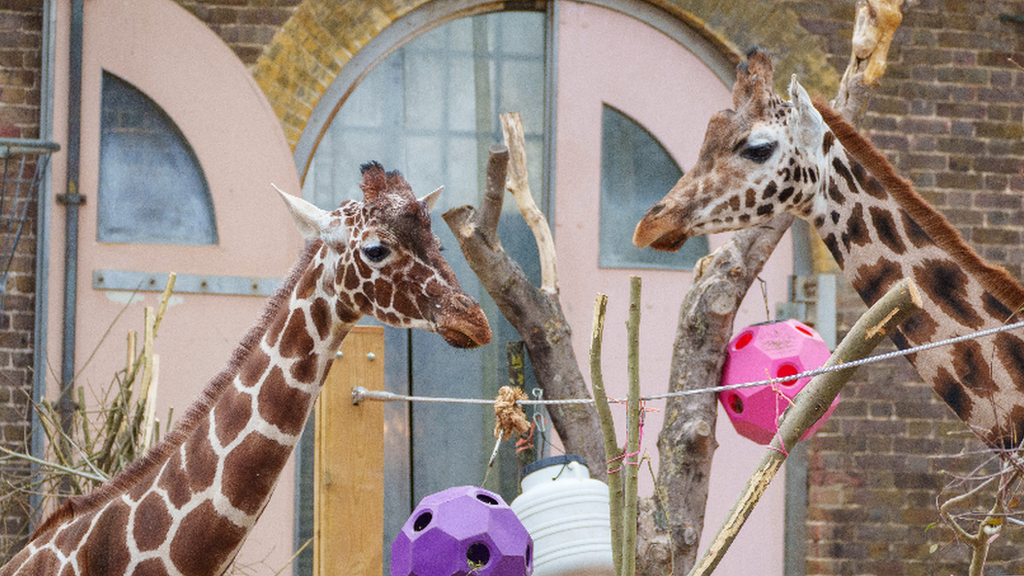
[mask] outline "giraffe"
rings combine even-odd
[[[872,145],[822,101],[811,99],[793,76],[788,103],[773,90],[771,57],[756,48],[738,68],[733,93],[734,110],[721,111],[711,117],[696,165],[637,223],[633,238],[635,246],[676,251],[689,237],[756,226],[786,210],[810,222],[865,303],[871,305],[897,280],[908,276],[918,283],[924,303],[922,311],[908,319],[891,338],[902,349],[1016,321],[1024,301],[1024,288],[1002,269],[984,262],[964,241],[944,217],[927,204]],[[968,427],[991,448],[1008,457],[1024,440],[1024,341],[1019,334],[1003,333],[993,337],[920,352],[907,356],[922,377]]]
[[[226,571],[269,500],[281,470],[295,446],[341,342],[361,316],[368,315],[392,326],[418,328],[438,333],[453,347],[468,348],[489,343],[492,333],[479,303],[465,294],[440,252],[436,237],[431,233],[429,212],[441,189],[418,201],[402,174],[385,171],[378,162],[362,166],[363,202],[349,201],[330,213],[279,190],[307,246],[280,289],[270,299],[260,320],[246,335],[225,368],[209,384],[167,438],[91,494],[69,500],[40,525],[25,548],[0,571],[0,575],[220,575]]]

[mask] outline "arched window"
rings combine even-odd
[[[632,245],[631,236],[633,229],[646,210],[660,200],[682,176],[683,172],[661,144],[637,122],[606,104],[602,111],[601,206],[600,211],[600,266],[606,267],[677,269],[692,269],[698,259],[708,254],[709,250],[707,238],[702,236],[688,240],[679,252],[660,252],[649,249],[638,249]]]
[[[201,167],[190,145],[170,117],[154,102],[134,86],[112,74],[103,72],[102,88],[98,204],[98,238],[99,242],[157,244],[198,245],[216,244],[218,240],[212,197]]]

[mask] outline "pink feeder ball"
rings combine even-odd
[[[448,489],[423,498],[392,543],[390,576],[531,576],[533,569],[533,540],[516,515],[498,494],[474,486],[462,486]]]
[[[792,400],[811,379],[785,380],[790,376],[819,368],[828,360],[830,353],[824,341],[813,329],[793,319],[755,325],[742,330],[729,344],[721,385],[727,385],[766,380],[770,377],[778,379],[776,389]],[[777,432],[779,417],[790,404],[770,385],[724,391],[719,394],[719,399],[738,434],[763,445],[769,444]],[[838,404],[838,396],[823,416],[802,436],[801,441],[814,434],[830,416]]]

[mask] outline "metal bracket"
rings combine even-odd
[[[84,205],[86,202],[86,196],[76,193],[71,194],[57,194],[56,199],[57,203],[63,205]]]
[[[177,274],[174,291],[178,293],[189,293],[254,296],[271,296],[282,282],[281,278],[268,278],[236,276]],[[167,281],[168,274],[112,270],[94,270],[93,275],[93,288],[101,290],[144,291],[163,291]]]

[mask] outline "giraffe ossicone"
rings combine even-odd
[[[1017,321],[1024,301],[1024,288],[1004,270],[983,261],[964,241],[942,215],[928,205],[869,142],[822,101],[812,100],[793,77],[789,103],[773,91],[771,57],[755,49],[737,69],[732,109],[713,114],[696,163],[663,198],[648,210],[633,232],[635,246],[677,251],[689,237],[753,227],[786,210],[809,221],[863,300],[870,306],[900,278],[913,278],[920,287],[924,308],[901,326],[891,339],[901,348],[942,340]],[[993,449],[1015,456],[1024,438],[1024,341],[1020,334],[1003,333],[994,337],[921,352],[908,357],[921,376],[965,423]]]
[[[362,166],[363,201],[348,201],[334,211],[323,210],[306,201],[280,192],[307,244],[281,288],[270,299],[261,318],[240,343],[225,369],[208,384],[199,398],[162,442],[91,494],[69,500],[41,524],[24,549],[0,570],[0,576],[18,575],[103,576],[220,575],[227,570],[269,500],[281,472],[299,437],[341,342],[361,316],[368,315],[392,326],[424,329],[441,335],[452,347],[467,348],[488,344],[492,334],[480,304],[463,292],[431,232],[429,212],[440,190],[418,200],[400,173],[386,172],[379,163]]]

